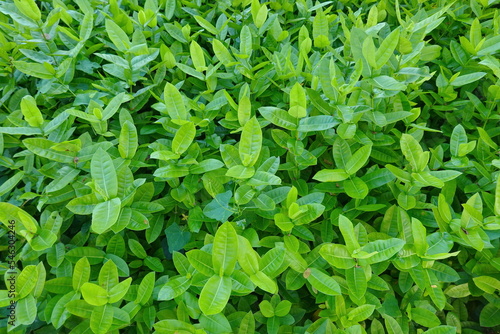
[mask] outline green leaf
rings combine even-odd
[[[366,259],[370,264],[386,261],[389,259],[401,250],[405,244],[405,240],[394,238],[382,240],[377,240],[370,242],[361,248],[361,252],[362,251],[370,254],[375,253]],[[356,258],[356,253],[352,255]]]
[[[233,272],[237,259],[238,251],[238,237],[231,223],[227,222],[219,227],[215,235],[212,250],[212,262],[214,271],[221,276],[225,275],[228,276]]]
[[[98,264],[102,262],[106,254],[106,253],[101,250],[97,248],[91,247],[77,247],[68,251],[65,256],[69,261],[73,263],[77,263],[81,258],[86,257],[91,265]]]
[[[425,327],[429,327],[430,328],[440,326],[441,322],[437,316],[432,312],[427,309],[423,308],[412,308],[410,313],[409,314],[412,320],[421,325]]]
[[[193,64],[193,65],[197,71],[202,72],[206,69],[206,65],[204,56],[203,51],[199,44],[197,42],[193,40],[190,44],[190,53]]]
[[[500,308],[494,304],[493,303],[489,303],[481,310],[480,317],[480,325],[484,327],[495,327],[499,325],[500,325]]]
[[[428,246],[426,239],[427,232],[425,227],[424,226],[418,219],[412,217],[411,222],[412,233],[413,237],[415,250],[418,255],[423,255],[426,253]]]
[[[259,156],[261,150],[262,144],[262,130],[257,120],[254,116],[246,123],[242,130],[241,139],[239,143],[239,155],[243,165],[249,167],[253,166],[256,162]]]
[[[176,154],[181,155],[189,148],[194,139],[196,134],[196,130],[195,126],[192,122],[188,122],[183,124],[176,133],[173,139],[172,144],[172,149]]]
[[[129,121],[125,121],[122,126],[120,133],[119,140],[118,149],[121,157],[125,159],[132,159],[137,151],[138,145],[138,137],[136,128],[134,124]]]
[[[405,157],[412,167],[414,171],[421,171],[420,164],[421,157],[423,153],[422,149],[420,145],[413,136],[407,134],[403,134],[400,141],[401,149]]]
[[[167,109],[168,114],[172,120],[179,122],[180,121],[187,121],[189,116],[185,106],[184,101],[181,94],[177,88],[172,84],[167,82],[164,88],[164,96],[165,102]]]
[[[349,177],[349,174],[343,169],[323,169],[316,173],[313,177],[313,179],[318,181],[321,182],[339,182],[345,180]]]
[[[481,79],[482,78],[488,73],[484,72],[477,72],[473,73],[459,76],[449,83],[453,86],[458,87],[463,86]]]
[[[385,324],[388,334],[396,334],[403,333],[403,331],[401,328],[400,324],[392,317],[388,315],[384,315]]]
[[[92,213],[92,229],[95,233],[100,234],[104,233],[116,223],[120,214],[121,202],[119,198],[113,198],[113,199],[97,204],[94,209]]]
[[[38,224],[36,220],[30,215],[25,211],[12,204],[8,203],[0,202],[0,220],[10,231],[11,227],[9,222],[14,222],[16,223],[14,228],[16,232],[19,232],[21,229],[17,222],[20,222],[23,227],[27,230],[33,234],[37,232],[38,228]]]
[[[105,305],[108,301],[108,293],[105,289],[100,286],[93,283],[85,282],[81,287],[81,292],[85,301],[90,304],[96,306],[100,306]]]
[[[358,177],[353,177],[355,178],[345,180],[344,183],[344,189],[347,195],[353,198],[359,199],[363,199],[367,196],[369,191],[368,187],[362,179]]]
[[[216,35],[218,34],[218,30],[208,21],[201,16],[195,15],[194,17],[198,24],[209,32],[214,35]]]
[[[115,303],[123,299],[123,298],[126,294],[128,291],[132,281],[130,277],[115,285],[109,290],[108,294],[109,298],[109,302],[110,304]],[[144,297],[141,293],[140,297],[141,299]],[[141,289],[140,289],[142,293],[145,290]],[[151,273],[149,274],[153,274],[155,273]],[[139,300],[139,295],[138,298]]]
[[[456,334],[457,332],[457,328],[453,326],[446,326],[442,325],[442,326],[435,327],[428,330],[423,333],[427,334]]]
[[[128,240],[128,245],[132,253],[137,257],[143,259],[147,257],[147,254],[144,248],[139,241],[136,240],[131,238],[131,239]]]
[[[193,325],[179,320],[173,319],[166,320],[162,320],[154,324],[154,327],[157,333],[162,334],[187,333],[195,333],[196,329]]]
[[[208,253],[204,251],[200,250],[192,250],[186,253],[186,255],[190,264],[198,271],[204,275],[209,277],[214,275],[212,256]]]
[[[32,96],[28,95],[23,97],[21,101],[21,110],[24,117],[30,126],[35,127],[41,127],[43,124],[43,117],[36,103],[35,99]]]
[[[285,260],[285,249],[282,247],[277,247],[272,249],[262,256],[262,258],[260,261],[260,271],[273,279],[286,269],[287,263]]]
[[[75,291],[79,291],[83,284],[89,281],[91,271],[90,264],[87,258],[85,257],[77,261],[77,262],[74,267],[74,270],[72,280],[73,284],[73,288]]]
[[[486,293],[493,294],[497,291],[500,290],[500,281],[494,278],[495,277],[485,276],[480,276],[478,277],[474,277],[473,280],[477,287],[486,292]]]
[[[37,281],[32,278],[39,276],[38,275],[37,267],[33,265],[27,265],[19,275],[15,281],[16,285],[16,293],[17,293],[16,297],[21,299],[29,295],[35,287]]]
[[[113,261],[107,260],[101,268],[99,273],[98,280],[99,285],[108,291],[117,284],[118,284],[118,272],[117,267],[114,263]]]
[[[94,307],[83,300],[77,299],[78,300],[73,300],[69,302],[65,305],[68,312],[79,317],[84,318],[90,318]]]
[[[467,136],[464,127],[460,124],[459,124],[454,127],[451,137],[450,145],[450,149],[452,156],[454,156],[458,157],[459,155],[460,145],[462,144],[466,144],[467,142]]]
[[[338,285],[337,281],[330,276],[324,273],[316,268],[308,268],[304,276],[313,287],[320,292],[324,293],[324,294],[333,296],[341,294],[340,286]]]
[[[383,76],[379,76],[372,79],[375,86],[378,88],[386,90],[399,91],[405,90],[407,87],[406,85],[398,81],[392,77],[387,76],[385,75],[381,75]]]
[[[367,282],[363,267],[353,267],[346,270],[346,280],[349,291],[356,299],[362,299],[366,293],[367,287]]]
[[[93,155],[90,167],[92,179],[93,179],[97,188],[100,189],[107,198],[108,199],[116,197],[118,192],[118,183],[116,171],[112,160],[109,154],[101,149],[100,149]],[[112,204],[116,205],[116,201]]]
[[[189,170],[189,174],[200,174],[204,173],[224,167],[224,163],[219,160],[215,159],[206,159],[195,165],[192,165]]]
[[[264,317],[269,318],[273,317],[275,315],[274,310],[274,308],[268,300],[264,300],[259,304],[259,308],[261,312]]]
[[[35,21],[40,21],[41,19],[41,13],[39,8],[34,0],[15,0],[14,3],[21,13],[26,16]]]
[[[107,333],[111,326],[113,322],[113,318],[114,310],[113,306],[109,305],[102,305],[94,308],[91,315],[90,320],[90,327],[95,334],[102,334]]]
[[[495,194],[494,211],[497,216],[500,216],[500,172],[497,177],[496,183]]]
[[[360,248],[357,238],[354,232],[354,228],[352,223],[348,218],[341,214],[339,216],[339,227],[345,242],[348,252],[351,253]]]
[[[351,310],[348,314],[348,320],[354,323],[357,323],[365,320],[370,317],[375,309],[375,305],[371,305],[365,304],[367,305],[362,305]]]
[[[199,306],[202,312],[206,315],[213,315],[222,312],[226,305],[229,299],[231,292],[232,282],[230,277],[222,276],[212,276],[207,282],[203,288],[200,294],[199,301]]]
[[[329,263],[334,267],[340,269],[349,269],[355,266],[356,264],[355,260],[351,256],[346,246],[339,244],[326,244],[321,247],[320,251],[320,255]]]
[[[377,66],[376,69],[378,69],[385,65],[393,54],[399,42],[400,31],[401,30],[397,28],[390,33],[383,41],[378,49],[375,54],[375,61]]]
[[[350,175],[354,175],[358,170],[362,168],[367,161],[370,156],[371,150],[371,145],[365,145],[355,152],[352,156],[346,163],[345,169],[346,173]]]
[[[153,292],[153,290],[155,286],[155,274],[154,272],[150,272],[143,278],[139,286],[137,297],[135,301],[136,304],[145,305],[150,299]]]
[[[250,310],[242,319],[239,326],[238,334],[254,334],[255,332],[255,319],[253,314]]]
[[[276,281],[271,278],[262,272],[261,271],[257,271],[256,273],[251,275],[250,278],[253,283],[263,290],[268,292],[272,294],[274,294],[278,292],[278,287]]]
[[[307,104],[305,91],[301,85],[297,81],[291,89],[290,94],[290,108],[288,112],[292,116],[296,118],[302,118],[307,115],[306,110]]]
[[[297,119],[292,116],[286,111],[278,108],[272,107],[262,107],[258,109],[261,115],[267,120],[277,126],[284,128],[288,130],[296,130],[298,126],[297,123]]]
[[[158,300],[170,300],[182,294],[189,288],[191,284],[190,279],[180,276],[182,277],[176,277],[168,281],[160,290],[158,296]]]
[[[31,325],[35,321],[37,314],[37,306],[35,298],[31,295],[29,295],[17,301],[16,308],[15,307],[16,313],[16,324],[27,325]]]
[[[297,131],[302,132],[306,132],[323,131],[334,127],[340,123],[331,116],[325,115],[320,115],[318,116],[312,116],[300,119]]]
[[[216,56],[220,61],[220,62],[226,66],[230,66],[232,62],[233,63],[234,63],[234,59],[231,55],[228,49],[219,40],[215,39],[212,40],[212,45],[214,52]]]
[[[126,33],[112,20],[106,19],[105,22],[106,32],[112,42],[116,47],[120,51],[126,53],[131,47],[130,41]]]
[[[225,222],[234,212],[230,206],[229,207],[229,202],[232,197],[232,191],[228,191],[220,194],[217,194],[215,198],[203,209],[203,213],[208,217],[217,220],[221,222]]]
[[[253,167],[246,167],[242,165],[235,165],[237,166],[233,166],[227,170],[226,175],[225,173],[226,176],[238,179],[248,179],[252,177],[255,173],[255,168]]]
[[[201,327],[207,331],[214,333],[232,333],[231,325],[227,318],[221,313],[210,315],[201,314],[200,318],[200,323]]]
[[[41,64],[33,63],[22,61],[13,61],[12,63],[16,68],[18,70],[23,73],[37,78],[44,79],[53,79],[55,76],[55,70],[50,64],[46,63],[50,66],[45,66]],[[52,70],[46,68],[48,67]]]

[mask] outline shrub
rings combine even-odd
[[[0,126],[0,213],[4,286],[0,292],[1,327],[15,333],[217,333],[427,333],[432,334],[496,332],[500,327],[500,289],[499,83],[500,18],[497,0],[443,1],[392,0],[372,1],[252,0],[190,1],[178,0],[46,1],[0,1]]]

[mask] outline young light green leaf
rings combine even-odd
[[[158,296],[158,300],[170,300],[177,297],[185,292],[189,288],[191,284],[190,279],[182,276],[178,276],[169,280],[160,290]]]
[[[114,307],[111,305],[102,305],[94,308],[91,315],[90,320],[90,327],[94,334],[103,334],[107,333],[111,326],[113,322]]]
[[[284,110],[278,108],[272,107],[262,107],[258,109],[260,113],[265,119],[274,124],[280,127],[284,128],[288,130],[293,130],[297,129],[297,119],[292,116]]]
[[[229,66],[230,64],[235,62],[229,51],[223,43],[216,39],[213,39],[212,44],[213,49],[216,56],[224,66]]]
[[[251,113],[251,102],[249,96],[245,96],[240,99],[238,106],[238,120],[241,126],[244,126],[249,119],[250,119]]]
[[[32,265],[27,265],[19,275],[15,281],[16,287],[16,293],[17,293],[16,297],[21,299],[27,296],[34,289],[37,282],[33,278],[38,276],[37,266]]]
[[[420,164],[419,162],[423,153],[423,151],[420,145],[413,136],[407,134],[403,134],[400,141],[401,148],[402,152],[412,167],[414,171],[420,171],[423,169],[419,169]]]
[[[320,292],[331,296],[340,295],[341,293],[340,287],[335,279],[316,268],[308,268],[304,274],[304,276],[313,287]]]
[[[230,277],[225,276],[221,276],[213,275],[208,281],[203,288],[200,294],[199,301],[199,306],[202,312],[206,315],[213,315],[222,312],[226,305],[229,299],[231,293],[232,285],[232,281]]]
[[[190,46],[190,53],[193,64],[197,72],[202,72],[206,70],[206,65],[203,50],[199,44],[194,40],[192,40]]]
[[[500,290],[500,281],[497,279],[493,277],[489,276],[479,276],[473,278],[474,283],[482,290],[490,294],[494,294],[495,292]]]
[[[15,0],[14,3],[15,5],[22,14],[26,16],[35,21],[40,21],[41,19],[41,12],[36,3],[34,0]]]
[[[329,263],[334,267],[340,269],[349,269],[355,266],[356,264],[355,260],[351,256],[346,246],[339,244],[324,244],[320,250],[320,255]]]
[[[125,280],[117,284],[110,289],[108,293],[109,299],[108,301],[110,304],[115,303],[121,300],[125,296],[129,289],[132,280],[130,277]],[[141,297],[142,299],[142,294]]]
[[[307,106],[305,90],[303,88],[297,81],[291,89],[290,94],[290,108],[288,112],[292,116],[296,118],[302,118],[307,115],[306,108]]]
[[[375,305],[366,304],[355,308],[350,311],[349,310],[348,317],[349,321],[356,323],[363,321],[370,317],[373,313],[375,309]]]
[[[354,175],[368,160],[370,156],[371,150],[372,145],[365,145],[356,151],[346,163],[345,170],[346,173],[350,175]]]
[[[339,124],[340,123],[331,116],[327,115],[319,115],[317,116],[312,116],[300,119],[299,124],[297,130],[301,132],[305,132],[322,131],[329,129]]]
[[[393,256],[401,250],[405,244],[404,240],[396,238],[392,238],[390,239],[382,239],[370,242],[361,248],[361,251],[365,252],[369,254],[373,254],[366,259],[370,263],[377,263],[382,262],[387,260]],[[353,255],[355,258],[356,256],[354,253]]]
[[[120,214],[121,206],[121,200],[118,198],[113,198],[113,199],[97,204],[92,212],[92,222],[91,226],[93,231],[98,234],[102,234],[114,225],[118,219]]]
[[[95,182],[95,186],[103,192],[107,199],[113,198],[117,196],[118,188],[118,183],[116,171],[112,160],[109,154],[101,149],[98,149],[96,153],[92,157],[90,169],[92,178]]]
[[[249,167],[253,166],[256,162],[259,156],[261,150],[262,144],[262,131],[260,125],[257,120],[256,117],[252,117],[245,125],[243,128],[239,145],[239,155],[243,165]]]
[[[29,295],[17,301],[16,308],[16,324],[27,325],[31,325],[35,321],[37,314],[37,306],[35,298],[31,295]]]
[[[231,223],[227,222],[220,226],[215,235],[212,250],[212,256],[213,268],[216,274],[229,276],[233,271],[237,260],[238,250],[238,237]]]
[[[366,293],[367,287],[367,282],[363,267],[353,267],[346,270],[346,280],[350,295],[354,296],[357,299],[362,299]]]
[[[90,264],[87,258],[83,256],[75,265],[72,279],[73,287],[74,291],[79,291],[82,285],[87,282],[89,281],[91,271]]]
[[[391,32],[384,40],[378,49],[375,54],[376,69],[379,69],[387,63],[392,55],[393,55],[396,48],[399,42],[400,30],[401,29],[397,28]]]
[[[43,117],[38,107],[34,98],[29,95],[27,95],[21,99],[21,110],[24,117],[30,126],[35,127],[41,127],[43,124]]]
[[[99,306],[104,305],[108,302],[108,292],[103,288],[93,283],[85,282],[81,287],[81,292],[85,301],[90,304],[95,306]]]
[[[106,32],[113,43],[119,51],[125,53],[129,50],[131,46],[130,41],[127,35],[120,26],[116,24],[113,20],[107,19],[105,21]]]
[[[188,113],[185,106],[184,101],[181,94],[177,88],[172,84],[167,82],[164,88],[164,97],[168,115],[175,121],[184,121],[188,120]]]
[[[344,183],[344,189],[347,195],[353,198],[358,199],[363,199],[368,195],[369,189],[368,187],[362,179],[358,177],[353,177],[355,178],[345,180]]]
[[[118,148],[121,157],[125,159],[132,159],[137,151],[138,145],[138,139],[137,130],[134,124],[128,120],[123,123],[120,133]]]
[[[187,122],[180,127],[177,131],[173,139],[172,144],[172,149],[176,154],[181,155],[187,150],[192,143],[194,139],[196,134],[196,130],[195,125],[191,122]]]
[[[349,177],[349,173],[348,175],[345,170],[341,169],[323,169],[325,170],[321,170],[314,175],[313,179],[318,181],[321,182],[337,182],[345,180]]]

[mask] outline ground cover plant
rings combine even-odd
[[[3,333],[312,333],[414,333],[447,334],[497,333],[500,329],[500,165],[499,152],[500,2],[496,0],[421,1],[417,0],[345,1],[275,0],[266,2],[255,0],[110,0],[0,1],[0,238],[1,256],[0,325]]]

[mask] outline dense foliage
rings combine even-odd
[[[500,328],[500,279],[500,123],[500,21],[499,0],[383,0],[379,1],[245,0],[110,0],[0,1],[0,211],[1,269],[4,279],[0,296],[2,333],[8,327],[11,333],[289,333],[410,333],[449,334],[494,333]]]

